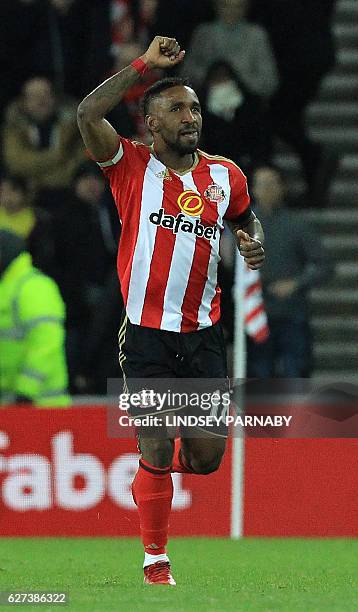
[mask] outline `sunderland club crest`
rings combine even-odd
[[[220,203],[224,200],[226,196],[224,191],[222,187],[216,183],[212,183],[214,184],[209,185],[205,191],[204,194],[206,198],[213,202]]]

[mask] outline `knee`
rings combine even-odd
[[[203,455],[191,458],[190,464],[193,470],[196,474],[207,475],[216,471],[220,466],[223,454],[222,452],[219,452],[214,455]]]
[[[156,439],[140,438],[140,448],[143,459],[147,461],[156,467],[162,468],[171,465],[173,454],[173,441],[169,439]]]

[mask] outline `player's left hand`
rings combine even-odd
[[[246,263],[250,269],[255,270],[261,268],[264,262],[265,256],[264,249],[260,241],[251,237],[250,237],[248,233],[241,230],[236,231],[236,236],[240,253],[243,256]]]

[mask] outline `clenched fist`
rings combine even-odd
[[[161,69],[165,69],[178,64],[184,59],[185,51],[180,49],[180,46],[174,37],[172,38],[160,36],[156,36],[153,40],[148,49],[142,57],[143,59],[150,69],[160,68]]]

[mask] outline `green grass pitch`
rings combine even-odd
[[[334,610],[338,612],[358,611],[358,540],[332,539],[245,539],[238,541],[219,539],[171,539],[169,551],[178,587],[146,586],[142,585],[142,549],[138,540],[101,538],[21,539],[1,538],[0,543],[0,591],[65,591],[69,592],[70,604],[64,608],[70,612],[84,611],[93,612],[125,611],[130,612],[182,612],[212,610],[219,612],[229,610],[284,610],[288,612],[303,610],[307,612]],[[46,606],[0,606],[0,610],[20,608],[26,610],[56,610],[65,606]]]

